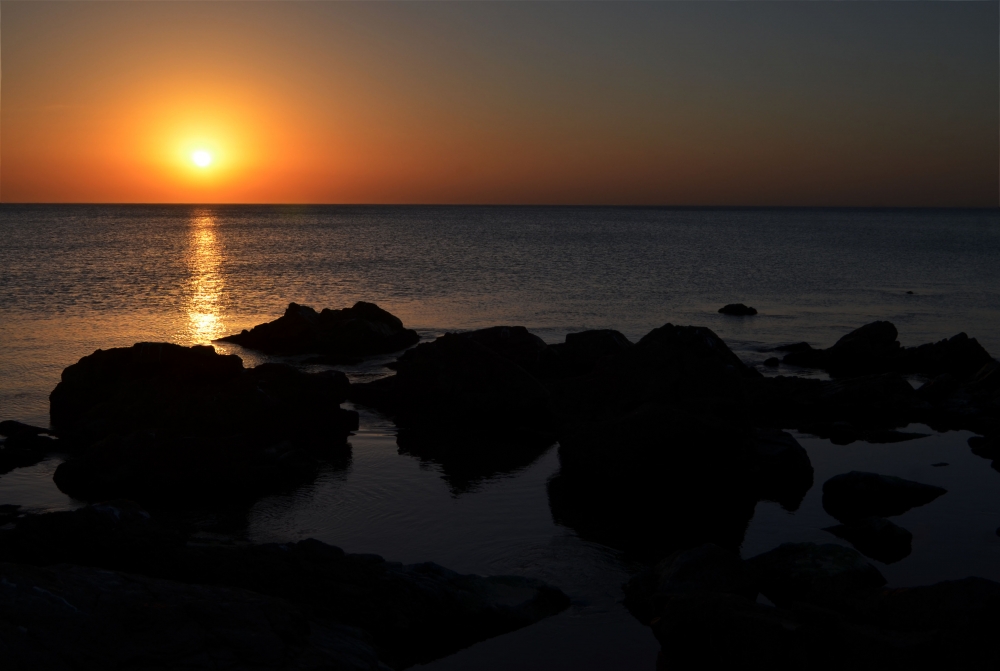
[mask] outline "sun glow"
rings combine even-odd
[[[212,160],[212,156],[207,151],[199,150],[193,153],[191,157],[192,161],[199,167],[204,168],[211,164]]]

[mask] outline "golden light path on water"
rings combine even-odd
[[[209,344],[214,339],[224,334],[224,325],[221,319],[221,301],[224,284],[222,272],[223,250],[215,231],[216,221],[211,212],[194,212],[190,225],[188,263],[190,271],[188,312],[189,320],[188,339],[195,344]]]

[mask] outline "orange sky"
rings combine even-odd
[[[4,202],[476,203],[581,203],[707,205],[998,206],[998,3],[243,3],[2,2],[0,6],[2,89],[0,108],[0,198]],[[194,167],[190,154],[200,148],[214,155],[209,168]]]

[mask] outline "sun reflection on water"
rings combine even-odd
[[[188,264],[190,270],[188,311],[189,319],[189,340],[195,344],[209,344],[213,339],[225,335],[225,326],[221,318],[221,301],[224,284],[221,266],[223,259],[222,247],[217,238],[215,229],[216,223],[215,217],[209,212],[197,212],[192,218],[190,226]]]

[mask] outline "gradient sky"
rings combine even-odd
[[[475,203],[550,203],[706,205],[996,206],[1000,197],[1000,15],[998,2],[754,2],[588,3],[10,2],[0,2],[0,201],[13,202]],[[190,159],[197,148],[213,154],[212,166],[198,169]]]

